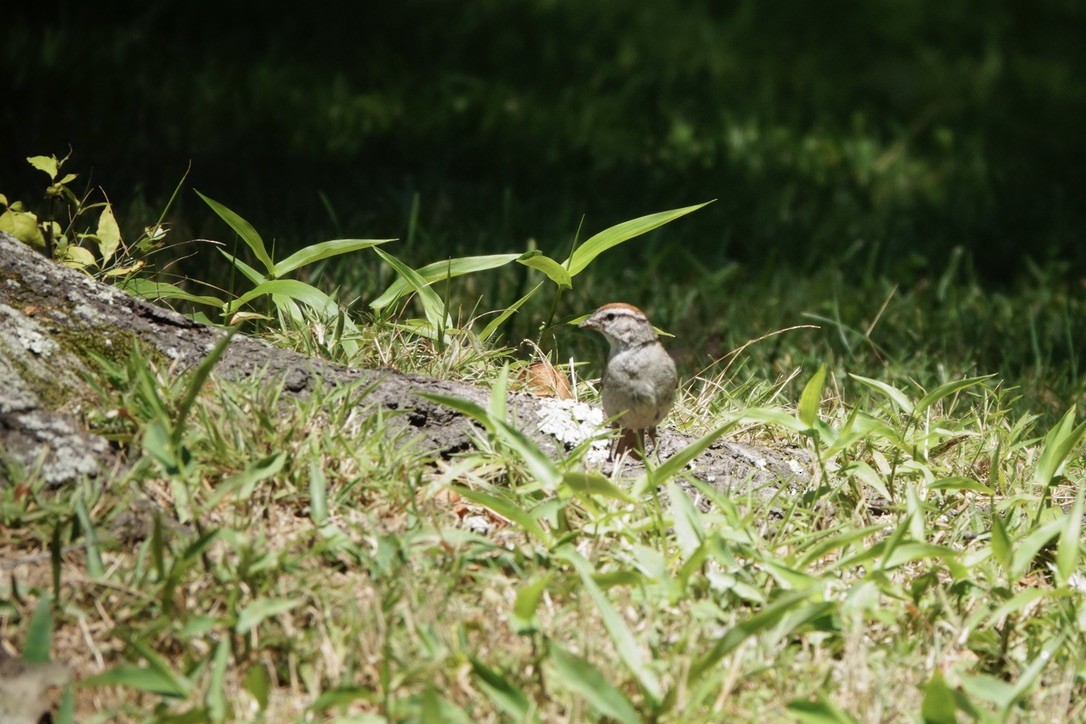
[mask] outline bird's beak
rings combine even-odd
[[[592,315],[577,326],[580,328],[598,329],[599,325],[595,318],[595,315]]]

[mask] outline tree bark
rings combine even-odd
[[[171,369],[178,375],[195,367],[226,333],[97,282],[83,273],[59,265],[0,231],[0,463],[0,476],[13,465],[40,471],[47,482],[56,486],[84,478],[104,480],[125,464],[124,453],[84,426],[81,411],[95,399],[91,384],[101,370],[91,353],[125,360],[134,344],[172,362]],[[420,391],[451,395],[486,406],[490,391],[474,385],[404,374],[392,369],[361,369],[345,367],[272,346],[264,341],[236,334],[213,372],[222,379],[240,381],[261,377],[282,385],[287,395],[305,395],[319,386],[361,383],[359,405],[397,411],[394,425],[410,428],[415,443],[438,457],[471,448],[477,429],[470,419],[419,396]],[[690,465],[694,475],[718,489],[735,493],[737,488],[772,494],[782,485],[796,485],[808,478],[809,457],[802,450],[761,448],[719,440]],[[586,426],[571,402],[513,392],[508,399],[511,422],[553,457],[562,455],[566,447],[584,438]],[[658,454],[662,460],[689,444],[693,438],[668,430],[660,430]],[[610,473],[610,464],[601,462],[600,469]]]

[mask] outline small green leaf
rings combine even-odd
[[[61,263],[72,268],[83,270],[96,266],[96,261],[92,253],[79,245],[69,244],[62,247],[58,247],[57,260]]]
[[[572,288],[571,274],[558,262],[546,256],[540,250],[534,250],[525,253],[517,259],[518,263],[542,272],[556,284],[560,287],[568,289]]]
[[[102,264],[103,268],[115,254],[121,243],[121,233],[113,212],[111,204],[107,203],[100,216],[96,235]]]
[[[49,175],[51,181],[55,181],[56,177],[59,172],[59,164],[55,156],[33,156],[26,159],[29,164],[35,168]]]
[[[9,207],[0,217],[0,231],[6,232],[20,241],[31,246],[40,247],[45,246],[45,240],[37,218],[33,213],[15,209]]]
[[[826,376],[826,368],[823,363],[805,386],[801,395],[798,410],[798,416],[801,423],[806,429],[813,429],[818,419],[818,412]]]

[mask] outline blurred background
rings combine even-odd
[[[124,230],[152,224],[191,162],[187,185],[171,211],[176,236],[224,238],[224,226],[193,193],[196,188],[243,215],[282,251],[335,237],[400,237],[395,253],[414,266],[462,254],[525,250],[531,243],[562,260],[583,220],[582,238],[627,218],[716,198],[716,203],[602,258],[569,310],[585,311],[619,289],[681,333],[699,356],[692,368],[772,329],[815,320],[825,335],[768,353],[767,363],[788,365],[833,354],[866,370],[951,351],[923,341],[938,335],[975,334],[940,377],[973,367],[1019,375],[1063,364],[1080,390],[1083,270],[1086,257],[1086,5],[1073,1],[832,0],[820,3],[686,1],[430,0],[299,6],[288,13],[199,1],[112,3],[109,13],[92,3],[27,3],[5,10],[0,191],[33,207],[40,199],[46,178],[26,164],[27,155],[73,152],[67,168],[110,195]],[[950,305],[956,311],[943,325],[922,326]],[[1004,322],[989,319],[1003,305]],[[1027,296],[1042,285],[1049,296]]]

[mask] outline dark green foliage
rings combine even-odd
[[[120,200],[140,191],[153,204],[165,197],[191,158],[193,185],[248,211],[255,225],[306,243],[348,234],[398,235],[415,192],[423,197],[423,227],[458,228],[453,255],[509,249],[531,235],[550,244],[565,243],[582,212],[599,228],[649,211],[716,197],[721,201],[666,238],[711,260],[816,267],[839,262],[846,249],[860,249],[843,264],[911,278],[937,267],[954,245],[972,250],[986,279],[1010,276],[1023,256],[1082,261],[1086,156],[1081,127],[1086,114],[1086,8],[1076,3],[833,2],[801,5],[776,2],[531,2],[407,0],[285,15],[213,3],[130,3],[111,20],[90,3],[8,10],[2,55],[5,69],[4,146],[0,170],[9,198],[38,188],[24,168],[25,155],[76,150],[77,163]],[[188,202],[175,211],[198,235],[211,219],[206,210]]]

